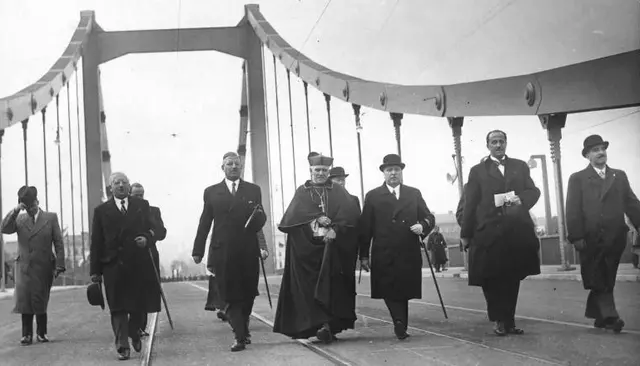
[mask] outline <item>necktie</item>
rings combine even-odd
[[[36,218],[35,216],[34,216],[30,217],[32,218],[32,222],[35,226]]]
[[[393,195],[397,200],[398,198],[395,188],[392,192]]]
[[[599,176],[603,179],[607,178],[606,177],[605,172],[603,171],[598,171]]]
[[[126,215],[127,211],[125,204],[125,200],[123,198],[121,201],[121,211],[123,215]]]
[[[236,194],[236,183],[234,182],[232,182],[232,189],[231,193],[234,197]]]

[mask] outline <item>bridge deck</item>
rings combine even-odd
[[[340,341],[330,345],[297,342],[271,332],[269,324],[273,317],[264,294],[257,298],[252,324],[253,343],[245,352],[231,353],[229,347],[233,339],[228,325],[219,321],[213,313],[204,311],[207,283],[202,281],[164,284],[176,328],[171,331],[164,313],[159,315],[151,359],[154,365],[329,365],[333,364],[352,365],[579,365],[637,365],[640,355],[640,282],[618,282],[616,289],[617,306],[627,325],[623,334],[617,335],[592,328],[590,322],[582,317],[586,293],[578,282],[558,280],[523,281],[518,307],[518,324],[525,329],[526,335],[498,338],[491,334],[491,324],[486,320],[484,299],[479,288],[467,287],[465,279],[439,278],[440,286],[448,308],[450,320],[444,320],[430,277],[424,279],[423,299],[412,302],[410,306],[410,337],[406,342],[394,339],[388,314],[382,302],[368,298],[368,279],[363,277],[357,300],[358,321],[355,329],[339,335]],[[84,288],[53,292],[50,307],[50,343],[18,347],[20,332],[19,316],[9,314],[13,302],[7,298],[0,300],[0,355],[3,365],[73,365],[80,364],[103,365],[116,364],[108,313],[87,305]],[[272,293],[277,302],[278,277],[272,277]],[[140,354],[132,353],[132,362],[142,362]]]

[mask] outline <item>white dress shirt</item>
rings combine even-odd
[[[224,180],[227,187],[230,193],[234,192],[233,191],[232,188],[233,183],[235,183],[235,187],[236,193],[237,193],[239,186],[240,179],[235,180],[237,181],[232,181],[226,178]]]
[[[396,186],[395,188],[390,186],[387,183],[386,185],[392,195],[394,194],[394,190],[395,191],[395,195],[398,200],[400,197],[400,187],[401,185]]]
[[[490,156],[491,160],[495,163],[497,164],[498,168],[502,174],[503,176],[505,172],[505,167],[503,164],[499,164],[501,163],[501,161],[496,158],[492,156]],[[503,163],[505,158],[503,156],[503,158],[502,161]]]
[[[124,200],[124,207],[128,212],[128,197],[126,197],[122,199],[118,199],[118,198],[114,196],[114,201],[118,209],[118,210],[122,212],[122,200]]]
[[[606,166],[601,169],[597,168],[598,167],[593,166],[594,169],[599,176],[603,179],[606,177]]]

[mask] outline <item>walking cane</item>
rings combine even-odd
[[[428,262],[429,266],[432,276],[439,298],[444,315],[445,319],[448,319],[447,313],[444,304],[440,291],[434,271],[425,245],[423,241],[422,241],[419,236],[417,240],[419,244],[423,249]]]
[[[264,261],[261,255],[259,255],[262,271],[268,297],[269,304],[271,309],[272,309],[272,302],[268,283],[265,269],[264,265]],[[258,204],[254,207],[254,208],[250,216],[247,220],[244,228],[247,229],[253,218],[262,205]]]
[[[151,251],[149,247],[148,249],[147,247],[149,255],[153,266],[154,272],[160,292],[161,296],[171,329],[172,329],[173,331],[174,327],[170,314],[169,309],[167,305],[167,301],[163,290],[157,268]]]

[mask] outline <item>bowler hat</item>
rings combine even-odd
[[[349,174],[346,174],[345,171],[343,167],[335,167],[331,169],[329,173],[329,178],[340,177],[345,177],[345,178],[349,176]]]
[[[27,206],[31,206],[37,199],[37,191],[36,187],[32,186],[26,186],[26,185],[21,187],[18,191],[18,203],[23,203]]]
[[[383,158],[383,162],[379,167],[382,172],[385,168],[391,166],[398,166],[402,169],[406,168],[405,167],[405,164],[401,162],[401,158],[399,155],[395,154],[388,154]]]
[[[100,306],[104,310],[105,305],[101,285],[98,281],[90,284],[87,288],[87,298],[90,305],[96,306]]]
[[[587,153],[594,147],[599,145],[603,145],[605,149],[607,149],[609,145],[609,141],[604,141],[600,135],[590,135],[584,140],[582,153],[583,157],[586,157]]]

